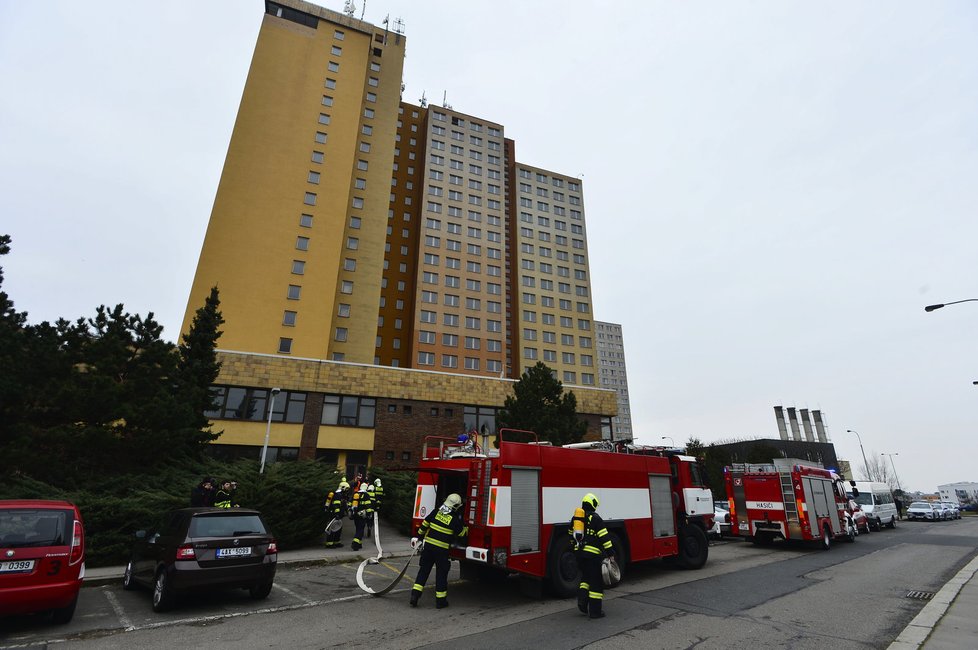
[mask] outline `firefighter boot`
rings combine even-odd
[[[416,607],[422,594],[422,591],[414,589],[416,590],[412,590],[412,593],[410,597],[410,607]]]
[[[588,589],[580,589],[578,593],[577,604],[579,611],[585,614],[589,613],[588,612]]]
[[[441,609],[449,607],[449,604],[446,597],[440,597],[436,599],[436,609]]]
[[[604,617],[605,615],[602,610],[602,600],[598,599],[591,598],[589,601],[589,610],[588,614],[590,619],[596,619]]]

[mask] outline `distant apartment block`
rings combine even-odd
[[[632,440],[633,436],[627,379],[627,374],[621,325],[607,322],[595,321],[595,327],[599,367],[600,387],[616,390],[618,411],[616,416],[612,418],[612,432],[615,440]]]

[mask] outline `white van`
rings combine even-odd
[[[876,530],[880,530],[883,525],[894,528],[898,517],[896,506],[890,488],[884,483],[855,481],[855,488],[859,491],[855,499],[869,519],[871,526]]]

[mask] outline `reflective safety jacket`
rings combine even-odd
[[[355,516],[372,517],[374,510],[373,500],[368,492],[358,492],[353,493],[350,508],[351,517]]]
[[[232,498],[231,493],[223,489],[220,489],[216,492],[215,497],[214,506],[220,508],[232,508]]]
[[[384,495],[384,490],[383,485],[379,486],[374,485],[369,488],[373,491],[374,505],[375,509],[379,511],[381,507]]]
[[[328,493],[324,506],[324,510],[333,517],[340,518],[345,514],[347,506],[347,493],[341,489],[336,491]]]
[[[585,514],[585,527],[583,545],[578,550],[599,555],[605,554],[610,556],[613,550],[613,546],[606,527],[602,519],[597,513],[593,511]],[[568,533],[573,536],[573,527],[568,529]]]
[[[464,523],[460,512],[456,511],[446,515],[440,508],[431,512],[422,522],[418,531],[418,536],[423,538],[426,546],[431,545],[438,548],[448,550],[452,543],[456,541],[463,541],[467,538],[468,530]]]

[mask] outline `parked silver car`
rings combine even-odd
[[[942,502],[943,506],[949,510],[949,519],[959,519],[961,518],[959,506],[955,503],[951,502]]]
[[[929,502],[920,501],[911,503],[906,513],[907,520],[922,520],[933,521],[941,518],[939,511],[935,511],[934,506]]]

